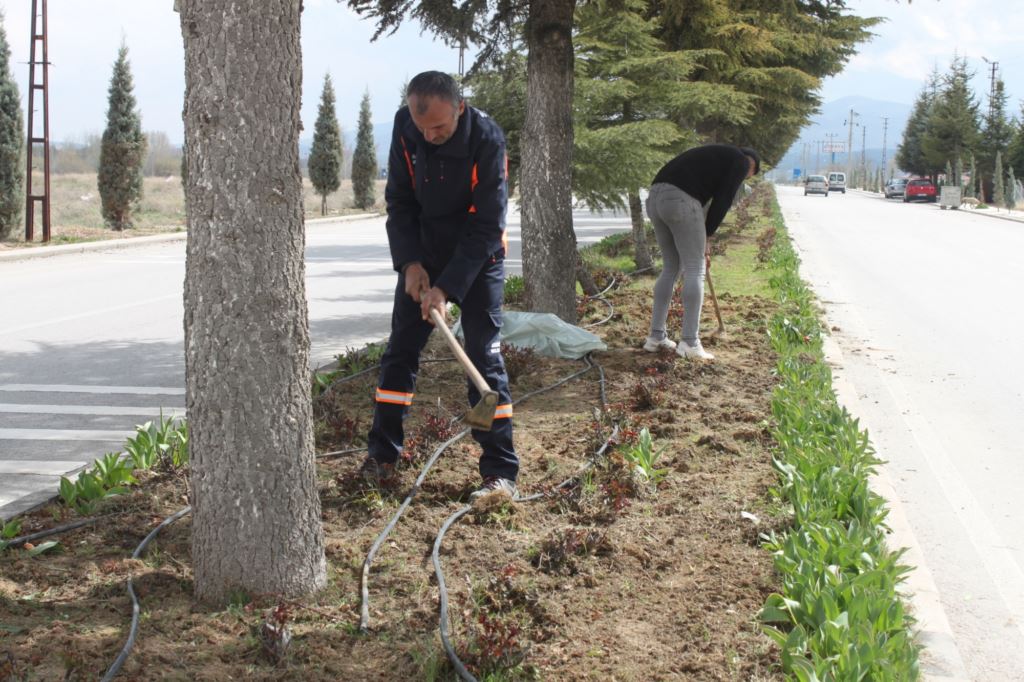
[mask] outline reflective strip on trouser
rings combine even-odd
[[[375,397],[375,401],[379,403],[386,403],[402,405],[411,405],[414,394],[410,393],[386,390],[382,388],[378,388]]]
[[[501,306],[504,283],[503,262],[487,262],[460,304],[466,353],[491,387],[498,392],[501,414],[497,414],[490,431],[473,430],[472,435],[484,450],[479,465],[482,477],[495,476],[516,480],[519,463],[512,444],[511,398],[508,387],[508,381],[500,351]],[[408,413],[419,367],[419,356],[434,326],[422,320],[420,306],[406,294],[404,276],[400,275],[395,293],[391,335],[381,363],[378,396],[382,390],[389,395],[409,396],[410,403],[377,400],[368,442],[370,454],[380,462],[396,462],[402,451],[404,436],[403,422]],[[467,379],[469,403],[475,406],[481,395]],[[428,271],[433,282],[439,273]]]

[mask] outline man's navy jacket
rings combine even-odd
[[[400,109],[395,116],[385,194],[388,214],[387,230],[394,269],[400,272],[405,265],[415,261],[440,274],[431,284],[443,290],[451,300],[461,301],[488,259],[504,256],[505,215],[507,206],[507,166],[504,134],[498,125],[484,113],[467,105],[451,138],[440,146],[428,144],[413,122],[407,106]]]

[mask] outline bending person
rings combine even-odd
[[[703,349],[698,333],[702,305],[705,268],[710,266],[709,239],[721,223],[742,183],[760,170],[759,156],[753,149],[722,144],[711,144],[687,150],[670,161],[656,174],[646,202],[647,213],[652,222],[663,259],[663,269],[654,286],[653,309],[649,335],[643,345],[644,351],[655,352],[664,349],[674,349],[680,357],[712,360],[714,356]],[[683,315],[681,340],[678,345],[667,336],[666,323],[674,286],[682,272],[683,278]]]

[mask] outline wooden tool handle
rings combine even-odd
[[[431,308],[430,313],[435,326],[441,331],[456,357],[482,396],[494,392],[472,362],[461,345],[446,324],[444,318],[436,308]]]
[[[722,319],[716,295],[714,289],[712,279],[710,274],[710,270],[707,270],[705,274],[715,313],[719,329],[724,329],[724,325]]]

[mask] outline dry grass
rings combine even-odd
[[[145,177],[143,198],[132,229],[122,234],[105,228],[102,217],[95,173],[51,175],[51,242],[56,243],[68,243],[138,236],[181,231],[185,229],[184,196],[179,176]],[[335,216],[365,212],[353,206],[353,194],[350,180],[345,180],[339,190],[328,197],[327,216]],[[304,178],[304,210],[307,218],[321,218],[320,197],[315,194],[309,180]],[[0,241],[0,249],[30,246],[24,242],[24,229],[18,229],[6,240]],[[383,211],[384,180],[378,180],[377,185],[375,211]],[[42,227],[37,207],[36,216],[35,243],[41,239]],[[33,178],[34,192],[42,186],[42,177],[40,173]]]

